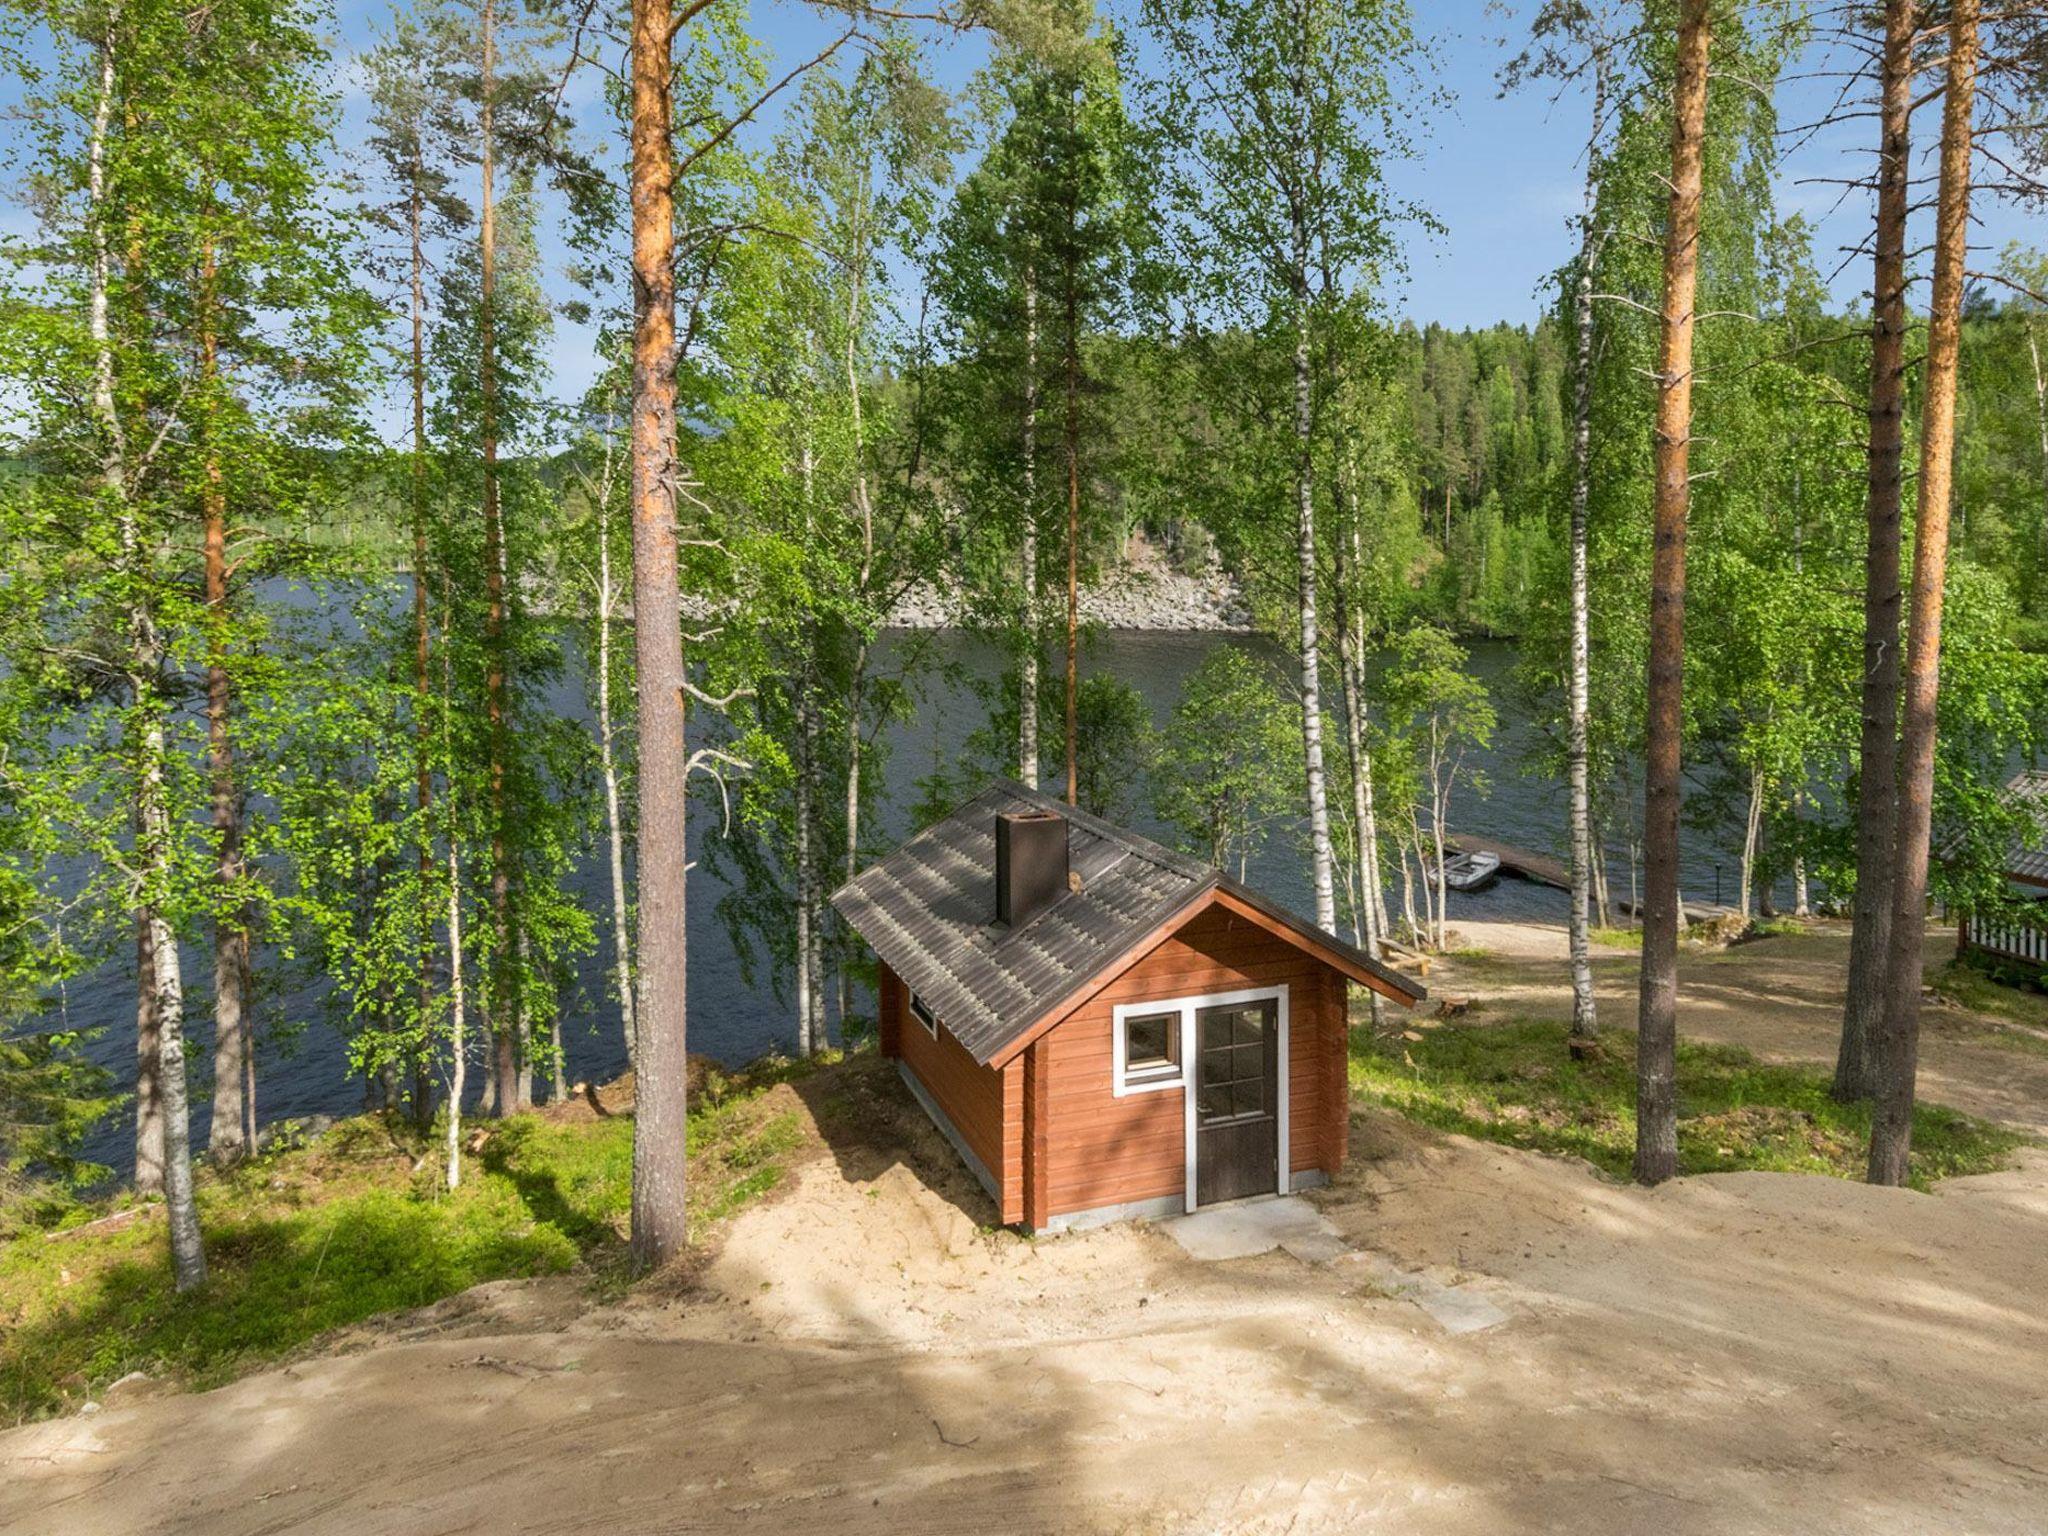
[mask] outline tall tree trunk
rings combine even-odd
[[[169,748],[165,721],[170,709],[162,688],[163,649],[150,599],[154,583],[142,527],[129,493],[124,444],[115,401],[113,355],[106,295],[108,268],[103,241],[97,248],[89,325],[96,355],[94,405],[104,438],[103,493],[118,525],[122,558],[128,575],[128,667],[136,833],[137,911],[146,927],[163,1139],[162,1177],[168,1213],[175,1288],[182,1293],[205,1282],[206,1266],[197,1216],[191,1159],[184,1038],[182,966],[177,938],[163,912],[175,878],[174,823],[167,804]],[[111,29],[103,51],[102,99],[95,125],[91,193],[97,216],[102,194],[102,148],[114,68]]]
[[[524,1073],[521,1065],[517,942],[514,927],[507,773],[509,755],[507,609],[507,560],[498,467],[498,390],[496,321],[495,98],[495,0],[481,0],[479,283],[478,324],[482,490],[484,538],[486,704],[490,830],[490,893],[493,927],[490,980],[496,1113],[509,1116],[524,1107]]]
[[[153,949],[154,913],[142,906],[136,913],[137,989],[137,1066],[135,1084],[136,1123],[134,1188],[140,1195],[163,1194],[165,1145],[159,1032],[157,1024]]]
[[[2048,583],[2048,373],[2044,371],[2039,332],[2041,328],[2039,316],[2031,315],[2024,318],[2034,385],[2044,499],[2042,508],[2041,547],[2044,583]]]
[[[410,384],[413,444],[410,482],[413,564],[415,806],[418,823],[417,874],[420,899],[417,998],[421,1044],[414,1060],[413,1110],[416,1122],[424,1129],[432,1119],[432,1049],[428,1025],[433,1013],[432,984],[434,841],[431,818],[433,763],[430,749],[432,712],[430,621],[428,589],[428,454],[426,412],[424,204],[425,168],[415,139],[415,155],[410,167],[407,211],[410,252]]]
[[[607,462],[599,508],[598,641],[598,698],[600,763],[606,801],[607,839],[614,948],[614,983],[619,995],[623,1031],[629,1066],[637,1062],[637,1034],[632,946],[624,868],[624,846],[611,698],[611,648],[612,612],[615,601],[610,558],[611,438],[607,434]]]
[[[450,1049],[451,1067],[447,1105],[446,1182],[450,1191],[459,1187],[461,1179],[461,1127],[467,1078],[467,1027],[464,943],[462,921],[461,839],[454,778],[450,777],[442,811],[446,827],[446,921],[450,1016]],[[441,723],[443,756],[448,756],[450,724],[453,713],[453,673],[449,626],[454,610],[448,572],[443,568],[443,622]]]
[[[461,1176],[461,1123],[467,1072],[466,1011],[462,925],[459,840],[453,831],[453,814],[447,851],[447,909],[446,914],[449,971],[451,1072],[447,1105],[446,1184],[451,1191],[459,1187]]]
[[[1760,767],[1752,767],[1745,827],[1745,835],[1740,864],[1738,910],[1745,925],[1751,920],[1754,893],[1761,843],[1765,785],[1764,775]]]
[[[230,721],[232,685],[225,653],[230,615],[226,496],[218,440],[219,404],[217,258],[210,234],[200,252],[197,303],[199,413],[202,439],[200,497],[202,528],[202,590],[208,625],[206,696],[210,806],[215,846],[216,905],[214,923],[215,1093],[208,1149],[215,1161],[232,1166],[250,1151],[243,1098],[248,1029],[243,983],[250,963],[247,914],[236,893],[244,878],[241,803],[237,787]]]
[[[632,439],[635,641],[639,727],[640,1032],[631,1219],[633,1256],[642,1265],[660,1264],[680,1254],[686,1243],[686,890],[687,872],[685,674],[680,619],[676,482],[674,162],[671,124],[672,6],[669,0],[632,0],[630,57],[632,252],[634,311]]]
[[[100,436],[102,488],[111,514],[120,522],[125,554],[133,561],[140,541],[128,497],[125,433],[117,404],[110,304],[112,266],[106,207],[106,150],[115,90],[116,40],[121,18],[117,5],[106,14],[100,46],[100,73],[88,149],[88,207],[93,253],[88,305],[89,336],[94,350],[92,412]],[[139,893],[135,915],[137,961],[136,1190],[145,1194],[163,1192],[166,1148],[154,945],[157,931],[156,915],[146,891]],[[145,834],[138,801],[132,827],[139,845]]]
[[[1078,275],[1072,269],[1072,254],[1065,276],[1065,411],[1064,440],[1067,480],[1066,554],[1067,558],[1065,688],[1066,796],[1069,806],[1078,805],[1078,568],[1080,492],[1078,454],[1079,432],[1079,396]],[[1069,217],[1077,222],[1078,212]]]
[[[1442,776],[1439,725],[1433,720],[1431,726],[1431,798],[1433,850],[1434,856],[1435,946],[1440,952],[1448,949],[1447,908],[1448,888],[1446,875],[1448,790]]]
[[[182,1293],[205,1283],[206,1265],[197,1214],[189,1136],[189,1111],[184,1046],[182,969],[176,937],[166,919],[160,897],[149,904],[164,1127],[164,1180],[175,1288]],[[138,706],[142,717],[137,765],[144,840],[139,863],[144,881],[155,893],[165,891],[173,878],[172,823],[166,803],[167,748],[163,700],[145,695]],[[160,661],[154,629],[145,604],[137,603],[133,631],[136,636],[137,676],[153,689],[155,670]]]
[[[814,834],[816,815],[816,731],[812,716],[811,684],[807,671],[796,682],[796,750],[794,768],[794,812],[796,1017],[799,1055],[807,1057],[816,1050],[815,1027],[816,1003],[812,990],[816,970],[812,958],[819,938],[813,926],[816,884]]]
[[[860,211],[867,208],[870,195],[869,174],[864,163],[858,178],[859,193],[852,225],[851,281],[849,285],[845,366],[850,405],[855,505],[861,535],[861,555],[856,576],[856,592],[865,601],[875,575],[875,518],[866,461],[862,380],[858,364],[858,346],[864,331],[867,264],[865,230]],[[851,660],[847,697],[843,880],[851,881],[859,872],[865,670],[869,654],[866,640],[856,640]],[[812,955],[813,1038],[817,1050],[828,1045],[823,982],[823,945],[826,928],[822,848],[812,895],[816,909],[812,923],[817,942]],[[843,1019],[852,1006],[852,976],[843,963],[838,972],[840,1013]]]
[[[1039,740],[1038,695],[1041,651],[1039,625],[1037,467],[1038,370],[1038,288],[1036,264],[1027,264],[1025,276],[1025,365],[1023,385],[1022,446],[1024,500],[1019,560],[1023,602],[1023,645],[1019,677],[1018,777],[1029,788],[1038,788],[1040,748]]]
[[[1794,889],[1794,917],[1807,920],[1811,915],[1810,887],[1807,865],[1803,851],[1794,855],[1792,870]],[[1803,818],[1804,790],[1795,792],[1793,803],[1793,815],[1796,829]]]
[[[1364,619],[1352,594],[1360,550],[1359,511],[1355,488],[1348,476],[1340,476],[1348,514],[1348,526],[1337,542],[1336,619],[1339,635],[1339,663],[1346,724],[1346,746],[1350,771],[1358,874],[1358,925],[1361,947],[1376,959],[1380,957],[1379,875],[1373,801],[1372,765],[1365,735],[1363,674]],[[1371,1021],[1376,1029],[1383,1020],[1382,1000],[1377,992],[1367,988]]]
[[[1573,1056],[1586,1055],[1599,1034],[1590,953],[1589,915],[1594,854],[1590,806],[1589,504],[1595,271],[1605,236],[1596,224],[1599,157],[1596,146],[1605,120],[1608,71],[1604,50],[1596,60],[1592,134],[1588,144],[1581,245],[1574,288],[1573,420],[1569,530],[1568,780],[1568,834],[1570,859],[1569,956],[1573,1001],[1569,1048]]]
[[[846,751],[847,769],[844,805],[844,838],[842,879],[850,882],[859,872],[861,805],[864,746],[861,724],[864,717],[865,673],[870,648],[864,639],[854,645],[849,689]],[[817,1008],[816,1037],[820,1050],[830,1045],[825,1022],[824,955],[829,920],[825,897],[829,887],[821,865],[814,892],[817,911],[814,922],[820,941],[813,958],[818,971],[813,990]],[[842,955],[837,974],[839,1010],[843,1021],[852,1008],[852,974]],[[863,564],[861,581],[864,592],[871,577],[871,549]]]
[[[1966,277],[1974,96],[1979,48],[1978,0],[1956,0],[1951,12],[1932,294],[1924,381],[1913,574],[1905,666],[1890,940],[1887,960],[1877,1102],[1874,1107],[1868,1177],[1873,1184],[1902,1185],[1909,1174],[1922,975],[1922,942],[1930,844],[1941,637],[1951,495],[1962,302]]]
[[[1294,370],[1300,674],[1306,789],[1310,821],[1314,892],[1317,927],[1333,933],[1336,925],[1332,847],[1323,746],[1323,714],[1320,681],[1320,636],[1317,607],[1318,583],[1313,474],[1313,408],[1310,339],[1310,301],[1307,291],[1308,251],[1306,231],[1296,231],[1295,266],[1298,281]]]
[[[1708,0],[1684,0],[1680,13],[1671,151],[1671,176],[1663,277],[1662,337],[1655,425],[1655,492],[1644,807],[1645,896],[1639,1008],[1635,1177],[1648,1185],[1660,1182],[1677,1172],[1675,1073],[1678,933],[1681,918],[1678,878],[1686,537],[1695,307],[1703,178],[1702,159],[1710,38]]]
[[[1905,412],[1906,246],[1910,193],[1910,131],[1915,45],[1921,10],[1918,0],[1886,0],[1880,113],[1881,137],[1875,247],[1867,469],[1863,665],[1857,809],[1857,845],[1850,953],[1842,1030],[1832,1093],[1843,1102],[1866,1098],[1876,1091],[1874,1040],[1882,1022],[1884,977],[1890,943],[1900,664],[1902,462]]]

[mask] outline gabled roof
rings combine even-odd
[[[2008,877],[2048,887],[2048,770],[2031,769],[2019,773],[2006,785],[2005,798],[2031,812],[2035,822],[2035,833],[2016,842],[2008,857]]]
[[[860,874],[833,895],[832,903],[889,967],[944,1021],[948,1031],[982,1064],[1013,1056],[1027,1040],[1065,1015],[1100,981],[1202,908],[1221,900],[1264,918],[1268,929],[1351,976],[1407,1002],[1425,995],[1417,985],[1202,863],[1014,782],[994,785]],[[1068,821],[1070,890],[1016,930],[994,921],[994,823],[999,812],[1052,811]]]

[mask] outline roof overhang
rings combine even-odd
[[[1360,949],[1309,924],[1228,877],[1219,877],[1092,973],[1083,982],[1049,1007],[983,1063],[999,1070],[1021,1055],[1033,1042],[1113,984],[1167,938],[1204,911],[1219,906],[1248,921],[1406,1008],[1427,997],[1427,989],[1376,961]]]

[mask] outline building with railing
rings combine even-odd
[[[1958,950],[1999,961],[2037,966],[2048,972],[2048,770],[2025,770],[2006,785],[2006,798],[2032,813],[2033,831],[2016,842],[2007,858],[2006,878],[2018,905],[1995,914],[1962,914],[1958,928]]]

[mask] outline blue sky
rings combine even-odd
[[[1413,121],[1419,156],[1391,168],[1393,191],[1429,209],[1443,225],[1443,233],[1409,232],[1404,279],[1386,300],[1392,314],[1459,327],[1535,320],[1544,306],[1543,284],[1569,252],[1569,217],[1578,207],[1586,102],[1574,95],[1555,102],[1541,89],[1501,97],[1496,75],[1525,32],[1533,0],[1457,0],[1417,4],[1417,26],[1432,51],[1431,79],[1449,96],[1449,107]],[[1860,193],[1843,200],[1837,188],[1807,184],[1807,177],[1848,175],[1867,163],[1867,122],[1854,122],[1799,143],[1788,156],[1780,181],[1780,208],[1803,213],[1816,224],[1815,254],[1824,274],[1838,266],[1840,249],[1867,228],[1868,202]],[[756,34],[786,60],[809,55],[824,35],[817,14],[796,0],[752,0]],[[1989,267],[2008,240],[2048,244],[2048,217],[1980,200],[1974,266]],[[589,333],[564,323],[553,340],[554,392],[572,398],[592,374]],[[1814,58],[1799,63],[1780,98],[1781,120],[1789,127],[1820,113],[1832,91]],[[974,39],[933,40],[930,51],[934,76],[950,89],[964,86],[985,54]],[[339,0],[342,52],[363,48],[390,12],[391,0]],[[343,63],[345,153],[362,137],[362,102]],[[1858,259],[1833,281],[1835,297],[1844,304],[1861,302],[1868,263]],[[587,131],[601,127],[596,76],[587,74],[576,91]],[[1937,121],[1929,111],[1918,124],[1924,155]],[[557,240],[543,253],[558,266],[569,258]],[[760,137],[773,130],[774,113],[760,124]],[[19,206],[8,210],[10,226],[19,227]]]

